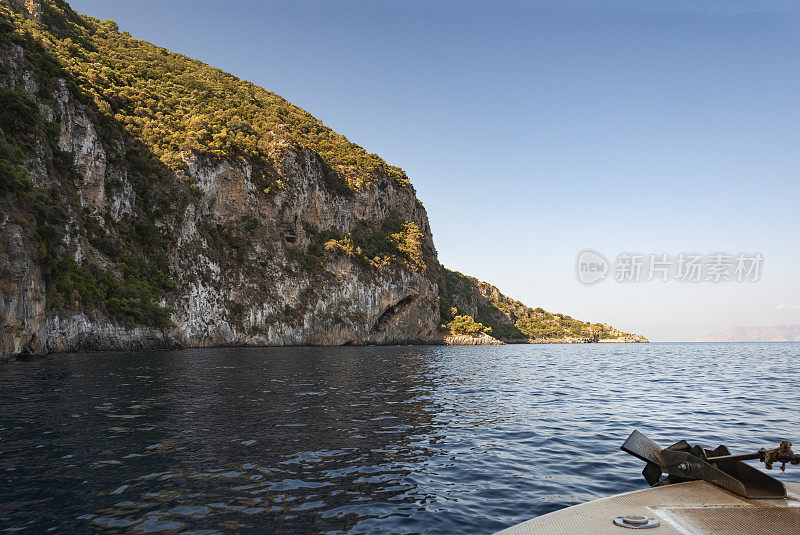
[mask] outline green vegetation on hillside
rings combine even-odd
[[[382,177],[387,177],[400,187],[411,185],[405,173],[326,127],[311,115],[271,92],[195,60],[134,38],[128,32],[120,32],[115,22],[76,15],[63,0],[43,1],[42,23],[38,23],[18,17],[16,23],[29,31],[74,79],[77,86],[105,117],[125,126],[127,132],[143,142],[157,154],[165,164],[177,170],[185,165],[181,155],[188,153],[235,161],[239,158],[269,159],[271,153],[296,144],[314,150],[323,158],[329,181],[335,190],[345,192],[348,187],[363,187],[373,185]]]
[[[103,310],[113,317],[129,326],[142,325],[164,327],[169,325],[169,311],[157,303],[162,291],[173,289],[174,284],[166,275],[166,255],[158,249],[159,243],[152,243],[153,247],[147,247],[144,238],[138,241],[149,254],[150,262],[117,252],[111,256],[119,261],[113,271],[89,262],[78,264],[74,258],[74,251],[64,246],[64,232],[70,221],[57,192],[49,192],[33,186],[22,163],[22,149],[30,135],[19,131],[14,136],[6,132],[14,132],[14,122],[18,121],[35,131],[38,115],[29,108],[21,107],[11,114],[6,107],[0,120],[5,128],[0,129],[0,193],[11,193],[17,200],[11,222],[29,230],[33,224],[32,232],[38,247],[37,256],[42,265],[46,283],[49,306],[56,310]],[[71,165],[60,172],[54,164],[55,172],[73,173]],[[97,234],[90,234],[90,241],[97,239]]]
[[[470,322],[490,328],[492,336],[504,340],[518,340],[523,339],[543,341],[569,338],[590,341],[613,338],[629,334],[611,330],[608,326],[576,320],[567,315],[548,312],[541,308],[531,308],[500,293],[497,288],[486,283],[460,273],[442,268],[439,281],[440,293],[440,310],[443,326],[455,333],[451,325],[459,317],[458,324],[470,324]],[[474,310],[474,317],[466,314],[466,310]]]
[[[424,271],[426,267],[423,251],[424,236],[418,227],[412,222],[390,217],[385,219],[379,228],[364,224],[357,226],[352,232],[345,234],[333,228],[321,232],[312,228],[306,228],[313,241],[303,261],[309,268],[321,269],[324,252],[347,256],[365,267],[379,268],[397,263],[411,270]]]
[[[36,126],[36,119],[38,115],[38,109],[35,102],[27,92],[14,90],[0,87],[0,193],[30,190],[31,185],[24,165],[24,152],[22,147],[29,145],[29,140],[25,134]]]
[[[483,333],[492,334],[492,328],[485,326],[481,323],[476,322],[473,317],[466,315],[460,315],[454,306],[450,311],[450,316],[452,320],[442,324],[442,329],[449,330],[452,334],[461,335],[469,335],[474,336]]]
[[[490,327],[492,336],[501,339],[521,339],[525,337],[504,315],[498,308],[484,299],[479,299],[477,292],[477,279],[472,278],[455,271],[442,268],[439,283],[439,301],[441,320],[445,328],[455,319],[457,309],[456,304],[461,307],[462,311],[474,308],[478,323]]]
[[[129,250],[127,254],[90,218],[82,216],[76,185],[77,175],[71,155],[58,147],[59,124],[44,122],[35,98],[25,90],[0,87],[0,203],[8,223],[20,226],[34,241],[47,288],[48,307],[55,310],[99,310],[127,325],[145,325],[164,327],[169,325],[169,310],[159,305],[160,297],[175,287],[167,275],[168,268],[164,248],[166,239],[147,217],[122,223]],[[13,16],[5,6],[0,6],[0,50],[14,44],[22,46],[26,58],[44,80],[59,75],[69,77],[29,33],[18,29],[20,19]],[[64,238],[70,226],[83,224],[89,242],[110,258],[111,266],[103,267],[88,261],[77,262],[75,245],[66,245]],[[48,190],[33,185],[25,166],[26,160],[40,153],[46,157],[37,163],[45,166],[50,177],[58,178],[58,186]],[[135,179],[144,172],[152,180],[153,166],[150,162],[137,162],[135,145],[131,145],[129,153],[131,177]],[[145,200],[151,198],[155,181],[138,180]],[[47,98],[49,88],[44,87],[36,97]],[[152,211],[158,207],[146,204]],[[0,237],[7,229],[4,224]]]

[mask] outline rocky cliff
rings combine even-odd
[[[496,286],[442,267],[439,278],[440,292],[440,314],[445,325],[453,325],[463,328],[465,322],[457,320],[466,316],[474,319],[479,327],[484,327],[494,337],[509,343],[581,343],[604,342],[647,343],[647,339],[640,335],[624,332],[604,323],[592,323],[574,319],[568,315],[548,312],[541,308],[532,308],[501,293]]]
[[[321,345],[443,342],[442,303],[461,300],[474,316],[468,292],[455,293],[437,259],[426,212],[404,172],[352,143],[280,97],[199,62],[132,38],[113,23],[75,14],[62,0],[0,0],[0,329],[0,357],[84,349],[124,349],[224,345]],[[480,334],[464,344],[491,338]]]

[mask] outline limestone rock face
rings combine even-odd
[[[267,194],[260,173],[266,162],[215,160],[184,153],[185,171],[174,172],[169,180],[194,194],[174,203],[151,223],[171,239],[166,248],[169,276],[177,288],[163,296],[160,304],[170,310],[171,327],[161,328],[121,324],[102,310],[52,306],[40,259],[42,245],[36,242],[34,224],[12,208],[0,215],[0,264],[3,270],[0,291],[0,357],[87,349],[108,350],[225,345],[316,345],[422,343],[438,340],[439,317],[436,254],[426,213],[412,188],[384,179],[376,186],[357,189],[346,195],[329,189],[321,159],[314,151],[301,147],[276,146],[270,166],[273,180],[282,185]],[[63,243],[78,264],[87,261],[113,269],[112,259],[87,239],[86,221],[89,217],[113,237],[119,221],[125,230],[141,221],[144,200],[132,185],[127,166],[111,162],[93,112],[73,95],[62,78],[47,84],[28,69],[19,47],[0,51],[0,87],[26,90],[37,101],[43,121],[57,124],[57,149],[71,156],[75,173],[74,199],[64,198]],[[309,269],[302,260],[321,232],[330,228],[343,235],[361,227],[379,228],[390,218],[414,223],[422,233],[428,266],[420,268],[394,263],[372,266],[347,256],[325,253],[320,264]],[[56,191],[62,187],[48,162],[55,156],[43,138],[24,162],[34,186]],[[113,141],[125,156],[124,139]],[[250,230],[241,230],[245,220]]]
[[[475,336],[463,335],[453,335],[445,336],[443,340],[445,345],[503,345],[505,343],[495,338],[483,333]]]
[[[59,351],[200,347],[223,345],[337,345],[426,343],[487,344],[524,340],[517,323],[547,318],[549,327],[575,331],[574,319],[534,311],[502,295],[495,286],[446,270],[439,263],[426,212],[404,172],[347,140],[284,99],[205,65],[133,38],[109,22],[77,15],[61,0],[0,0],[0,305],[0,359]],[[441,319],[454,309],[479,319],[492,329],[492,336],[447,336]],[[579,342],[629,336],[610,327],[597,328]]]

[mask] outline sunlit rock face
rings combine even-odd
[[[301,345],[386,344],[440,341],[436,254],[426,213],[411,186],[397,185],[384,176],[368,187],[355,187],[345,193],[330,190],[320,157],[311,149],[276,143],[270,161],[214,160],[189,153],[183,154],[185,167],[154,188],[172,188],[176,192],[151,224],[168,238],[164,246],[169,278],[175,286],[159,295],[159,305],[169,310],[169,326],[156,327],[120,321],[101,306],[89,307],[52,303],[35,222],[26,220],[21,195],[7,194],[0,236],[0,261],[3,270],[0,291],[1,357],[59,351],[231,345]],[[125,156],[129,149],[124,138],[103,139],[94,109],[73,95],[64,79],[44,80],[31,69],[20,46],[0,49],[0,87],[23,90],[35,100],[42,120],[58,137],[53,145],[41,134],[23,160],[33,186],[48,191],[63,191],[58,204],[66,212],[60,245],[79,264],[89,262],[115,273],[114,259],[93,240],[91,232],[101,232],[124,245],[132,226],[146,218],[143,206],[154,201],[137,193]],[[343,236],[359,228],[379,229],[389,219],[413,223],[421,231],[425,265],[413,266],[394,261],[374,266],[354,257],[325,250],[318,234],[331,230]],[[71,184],[52,170],[56,150],[69,155],[72,165]],[[273,182],[281,185],[267,192],[260,173],[268,166]],[[311,267],[308,250],[316,245],[319,249]],[[90,219],[103,230],[87,231]]]
[[[189,168],[186,178],[198,184],[199,198],[174,219],[178,244],[171,259],[173,272],[183,284],[181,294],[170,304],[176,311],[173,317],[181,344],[196,346],[224,344],[325,345],[420,342],[434,339],[439,323],[437,289],[434,270],[411,269],[404,266],[365,267],[347,256],[325,254],[324,264],[313,270],[295,265],[291,257],[313,245],[315,229],[336,229],[345,235],[361,224],[378,226],[389,216],[411,221],[424,231],[429,248],[435,256],[426,213],[416,200],[413,190],[402,191],[387,183],[381,192],[377,188],[355,191],[352,196],[341,197],[327,190],[314,154],[306,151],[287,151],[278,166],[286,186],[273,196],[265,196],[254,182],[252,165],[212,162],[188,156]],[[239,259],[221,258],[212,252],[202,230],[207,225],[239,224],[244,216],[258,222],[257,232],[250,233]]]
[[[131,37],[114,23],[80,16],[61,0],[0,0],[0,277],[0,359],[59,351],[200,347],[223,345],[341,345],[423,343],[476,344],[540,341],[548,342],[641,341],[609,326],[579,324],[567,316],[539,312],[501,294],[494,286],[443,268],[438,261],[427,214],[404,172],[344,138],[281,97],[198,62]],[[477,331],[452,325],[456,316],[466,318]]]

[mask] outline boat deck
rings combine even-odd
[[[631,533],[664,535],[800,535],[800,484],[786,483],[787,499],[758,500],[742,498],[703,481],[683,483],[658,487],[617,495],[549,513],[501,531],[497,535],[532,535],[559,534],[624,535]],[[642,515],[656,518],[660,522],[660,526],[643,530],[633,530],[613,524],[614,518],[627,515]]]

